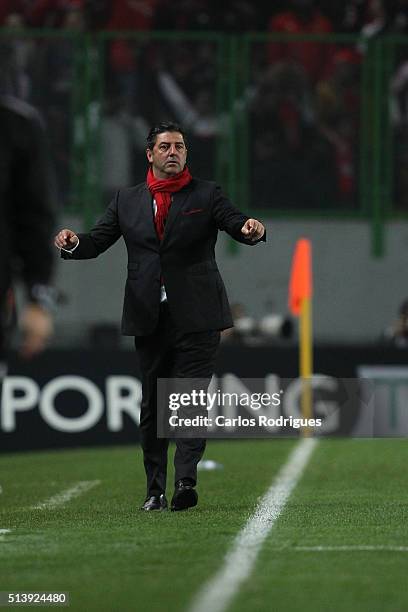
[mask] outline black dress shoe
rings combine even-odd
[[[181,479],[176,483],[175,490],[174,494],[171,501],[171,511],[178,511],[185,510],[189,508],[197,505],[198,500],[198,496],[196,491],[195,491],[193,482],[189,479]]]
[[[161,496],[152,496],[148,497],[140,509],[144,511],[158,511],[167,510],[168,505],[167,500],[164,494],[159,495]]]

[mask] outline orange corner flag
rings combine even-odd
[[[311,243],[309,239],[302,238],[297,241],[295,252],[293,257],[289,289],[289,308],[293,315],[300,317],[302,300],[305,298],[312,298],[312,275],[311,252]]]

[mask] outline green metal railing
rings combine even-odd
[[[384,254],[387,222],[394,219],[408,219],[408,212],[395,199],[395,187],[398,162],[395,151],[396,132],[393,128],[390,111],[390,83],[398,65],[401,50],[408,49],[407,38],[386,36],[371,41],[354,36],[335,35],[285,36],[275,34],[257,33],[230,35],[214,32],[101,32],[96,35],[54,30],[0,30],[0,44],[17,39],[33,40],[40,54],[42,41],[70,41],[72,46],[69,115],[66,119],[70,135],[68,172],[69,176],[69,193],[65,203],[65,210],[82,213],[88,226],[104,207],[101,182],[101,131],[106,90],[106,75],[105,64],[108,45],[115,40],[129,40],[141,45],[149,45],[210,42],[216,50],[214,55],[216,79],[214,92],[216,117],[220,118],[220,130],[216,139],[214,178],[221,183],[232,199],[241,208],[261,217],[354,219],[370,223],[372,232],[372,252],[375,257]],[[267,208],[263,210],[251,205],[251,126],[249,96],[253,71],[252,54],[255,46],[283,43],[308,42],[322,45],[323,50],[328,44],[364,49],[361,57],[359,95],[360,99],[358,150],[358,185],[356,205],[345,208],[341,206],[309,210]]]

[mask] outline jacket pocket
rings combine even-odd
[[[189,274],[194,275],[206,274],[210,271],[217,271],[217,266],[215,261],[205,261],[189,266],[189,267],[187,271]]]
[[[133,279],[137,277],[140,264],[136,262],[129,262],[127,267],[128,271],[128,277],[129,279]]]
[[[182,211],[182,215],[190,215],[202,212],[205,210],[201,208],[202,209],[192,209],[184,211]]]

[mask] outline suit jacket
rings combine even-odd
[[[151,195],[145,183],[119,191],[98,223],[87,234],[79,234],[79,245],[71,254],[61,250],[61,256],[65,259],[87,259],[97,257],[123,236],[128,252],[127,277],[123,307],[122,334],[140,336],[152,333],[157,325],[159,314],[161,277],[165,285],[169,308],[176,325],[185,332],[225,329],[233,325],[228,301],[224,285],[216,264],[214,251],[218,230],[225,230],[237,241],[250,245],[255,244],[241,235],[241,228],[248,218],[236,209],[213,182],[193,179],[187,186],[173,195],[163,238],[160,243],[156,233]]]

